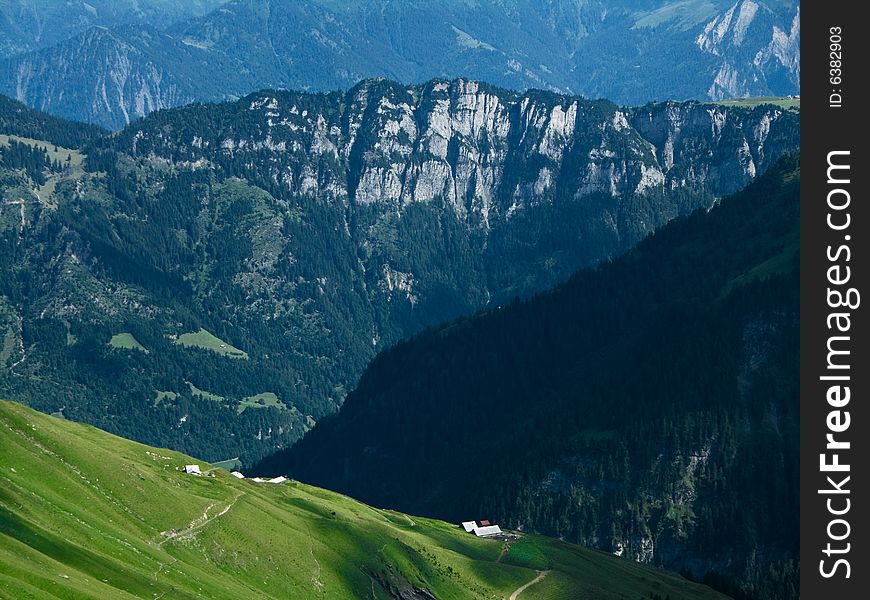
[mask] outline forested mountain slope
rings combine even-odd
[[[577,274],[551,292],[431,329],[383,352],[371,363],[337,415],[325,419],[292,448],[262,461],[254,473],[287,472],[304,481],[335,489],[370,503],[456,520],[472,506],[514,528],[542,532],[707,578],[740,598],[797,598],[798,516],[798,334],[799,164],[793,156],[785,157],[742,192],[667,225],[620,259]]]
[[[551,287],[582,267],[617,256],[660,225],[742,187],[799,142],[799,113],[770,105],[746,108],[690,103],[665,103],[633,108],[542,92],[520,94],[465,80],[410,86],[372,79],[346,93],[316,94],[262,91],[236,102],[159,111],[112,136],[94,137],[94,130],[54,120],[51,128],[82,136],[79,145],[21,126],[20,104],[4,103],[13,116],[0,118],[16,145],[0,168],[4,181],[0,211],[0,334],[2,340],[0,388],[5,396],[140,440],[180,449],[213,460],[240,457],[247,464],[298,439],[314,422],[335,411],[370,359],[383,348],[424,327]]]
[[[4,96],[0,96],[0,133],[7,135],[13,135],[31,138],[38,138],[52,144],[69,147],[79,147],[108,133],[99,127],[92,125],[64,120],[30,108],[19,102]]]

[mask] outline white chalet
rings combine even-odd
[[[487,520],[483,520],[478,522],[472,521],[462,522],[461,527],[468,533],[472,533],[479,537],[488,537],[498,535],[502,533],[502,531],[498,525],[493,525]]]
[[[501,534],[502,532],[498,525],[489,525],[491,526],[477,527],[473,530],[474,534],[479,537],[489,537]]]

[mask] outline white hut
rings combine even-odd
[[[497,525],[489,525],[491,526],[476,527],[473,531],[476,536],[481,537],[489,537],[498,535],[502,533],[501,528]]]
[[[185,465],[184,468],[184,472],[188,474],[197,475],[201,475],[201,471],[200,470],[199,465],[194,464],[192,465]]]
[[[466,522],[462,522],[461,525],[464,529],[466,533],[470,533],[474,531],[477,527],[477,525],[475,521],[470,521]]]
[[[232,471],[231,474],[233,476],[239,479],[243,479],[246,477],[240,472],[236,471]]]

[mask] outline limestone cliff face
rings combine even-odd
[[[488,230],[533,206],[578,201],[589,195],[604,195],[619,204],[632,197],[683,189],[705,190],[718,197],[742,188],[782,153],[796,147],[798,115],[770,105],[751,110],[695,103],[665,103],[626,109],[608,102],[539,92],[520,94],[461,79],[452,81],[434,81],[422,86],[403,86],[382,80],[367,80],[346,94],[312,95],[283,92],[261,92],[226,107],[217,123],[201,128],[188,126],[167,134],[161,119],[149,119],[126,130],[119,139],[124,150],[184,162],[254,160],[251,167],[273,182],[282,195],[329,199],[352,206],[375,206],[397,212],[412,204],[427,203],[445,207],[470,226]]]
[[[704,52],[717,57],[718,69],[706,94],[713,100],[763,94],[765,89],[778,89],[799,88],[800,76],[800,6],[794,7],[791,18],[785,22],[768,7],[753,0],[741,0],[732,5],[729,9],[710,20],[696,39],[697,46]]]
[[[744,187],[784,153],[799,147],[799,114],[770,105],[749,109],[710,104],[669,102],[626,109],[609,102],[543,92],[518,93],[463,79],[408,86],[377,79],[365,81],[346,93],[316,94],[264,90],[233,103],[195,106],[156,113],[126,128],[105,143],[137,160],[154,161],[181,170],[213,169],[220,177],[237,176],[265,190],[283,204],[276,211],[312,211],[337,233],[345,255],[357,257],[348,286],[360,285],[367,302],[390,313],[374,326],[370,338],[387,343],[423,326],[472,311],[485,304],[534,293],[563,280],[575,270],[618,255],[664,223]],[[307,253],[290,237],[279,244],[294,256]],[[313,269],[301,277],[318,283],[323,275]],[[271,265],[259,275],[266,280],[276,279]]]

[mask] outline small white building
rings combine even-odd
[[[502,532],[498,525],[489,525],[491,526],[477,527],[473,530],[474,534],[479,537],[489,537],[501,534]]]
[[[472,533],[479,537],[489,537],[499,535],[503,533],[499,526],[492,524],[487,520],[482,520],[480,521],[467,521],[461,523],[461,527],[468,533]]]
[[[233,476],[239,479],[243,479],[246,477],[240,472],[236,471],[232,471],[231,474]]]
[[[201,471],[200,470],[199,465],[194,464],[192,465],[185,465],[184,468],[184,472],[188,474],[197,475],[201,475]]]
[[[287,478],[283,476],[279,476],[268,480],[268,483],[279,484],[284,482],[288,480]]]

